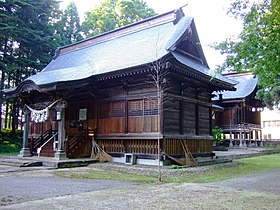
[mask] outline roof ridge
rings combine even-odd
[[[233,72],[221,74],[224,76],[227,77],[232,77],[247,76],[254,76],[254,75],[251,71],[247,71],[245,72]]]
[[[163,14],[152,17],[141,21],[124,26],[117,29],[106,32],[75,43],[66,46],[60,47],[56,50],[55,54],[54,59],[58,57],[61,53],[62,54],[78,50],[100,42],[106,41],[117,38],[123,36],[149,28],[160,25],[166,23],[171,22],[175,25],[182,16],[183,18],[184,14],[181,8],[178,8],[180,9],[170,11]]]

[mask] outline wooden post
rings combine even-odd
[[[26,107],[25,109],[24,116],[24,124],[23,141],[22,148],[18,156],[21,157],[26,157],[31,156],[30,149],[29,147],[28,149],[28,139],[29,129],[30,115],[29,111]]]
[[[252,147],[252,140],[251,135],[252,131],[250,129],[249,132],[249,147]]]
[[[260,147],[261,147],[265,146],[263,145],[262,136],[262,130],[260,130]]]
[[[61,101],[58,106],[58,118],[57,116],[58,124],[58,148],[55,154],[55,156],[54,158],[59,160],[62,159],[66,159],[66,154],[64,150],[65,136],[65,110],[67,103],[66,101]]]
[[[242,145],[243,141],[242,136],[242,131],[240,129],[239,136],[239,140],[240,144],[239,142],[239,147],[243,147],[243,143]]]

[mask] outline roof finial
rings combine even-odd
[[[186,5],[184,5],[178,9],[174,11],[175,16],[175,20],[173,22],[174,25],[178,23],[181,18],[185,16],[184,12],[183,12],[182,8],[188,5],[187,3]]]

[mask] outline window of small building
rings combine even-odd
[[[159,112],[157,100],[156,98],[144,98],[146,99],[142,99],[132,100],[128,101],[128,133],[134,133],[153,132],[157,132],[158,130],[158,116]]]
[[[102,103],[98,105],[98,133],[101,134],[120,133],[124,133],[125,131],[125,101],[116,101],[112,102]]]
[[[143,119],[144,113],[144,103],[143,99],[139,99],[141,100],[132,100],[128,101],[128,132],[131,133],[142,133],[144,130],[144,123]]]
[[[274,120],[270,121],[263,121],[263,126],[266,127],[280,127],[280,120]]]
[[[148,99],[144,99],[144,132],[158,132],[158,119],[159,113],[158,102],[157,98],[146,98]]]

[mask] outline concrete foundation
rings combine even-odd
[[[31,156],[30,149],[28,148],[22,148],[18,156],[21,157],[30,157]]]

